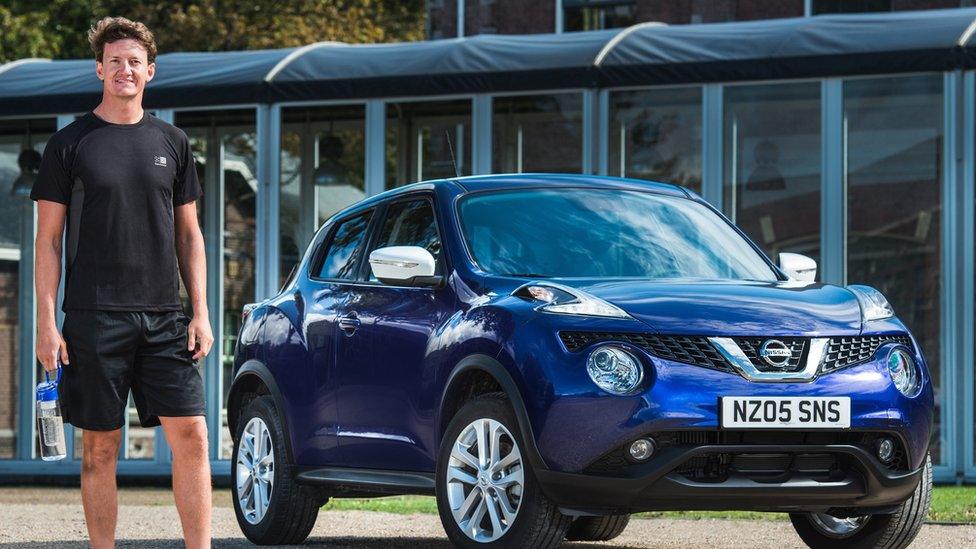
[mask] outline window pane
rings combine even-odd
[[[776,279],[774,272],[755,250],[722,218],[702,203],[684,198],[644,192],[563,188],[559,189],[534,189],[471,194],[460,203],[460,218],[463,233],[472,256],[483,271],[499,274],[551,277],[606,277],[740,279],[772,281]]]
[[[972,5],[962,0],[812,0],[812,14],[876,12],[899,11],[930,9],[955,8]]]
[[[506,97],[494,97],[493,102],[493,168],[496,173],[548,172],[580,173],[582,167],[582,96],[578,92],[565,94]]]
[[[686,186],[696,192],[701,193],[702,106],[701,87],[617,92],[611,94],[610,119],[609,174],[672,183]]]
[[[551,33],[555,31],[555,0],[459,0],[465,2],[465,36],[480,34],[518,34]]]
[[[691,24],[793,17],[801,17],[804,13],[804,0],[736,0],[738,1],[650,2],[638,2],[637,18],[638,22],[649,21],[658,21],[670,24]]]
[[[0,459],[13,458],[16,452],[17,432],[17,416],[19,397],[19,370],[20,335],[18,311],[19,260],[0,260],[0,335]]]
[[[847,279],[850,284],[869,284],[884,293],[899,317],[916,336],[927,360],[936,393],[935,429],[940,433],[941,369],[940,342],[941,231],[942,83],[942,75],[920,76],[847,81],[844,85],[845,116],[847,121],[847,247]],[[931,450],[934,462],[942,462],[940,437],[935,437]]]
[[[820,83],[812,82],[783,85],[733,86],[725,88],[724,157],[725,161],[724,200],[726,213],[776,261],[780,252],[804,253],[820,263],[820,188],[821,182]]]
[[[22,252],[33,247],[33,237],[30,232],[33,215],[33,204],[28,195],[31,189],[47,139],[56,127],[52,119],[38,120],[14,120],[0,122],[0,459],[10,459],[16,456],[18,439],[23,444],[32,444],[36,438],[29,432],[18,438],[18,409],[21,401],[19,392],[23,390],[21,383],[32,385],[32,379],[21,381],[21,345],[20,314],[21,286],[24,282],[20,276]]]
[[[433,211],[430,204],[427,200],[417,200],[415,201],[395,203],[389,207],[385,221],[374,249],[392,246],[418,246],[424,248],[432,254],[435,260],[440,260],[441,244]],[[440,265],[438,261],[435,274],[440,274]],[[370,280],[377,280],[370,272]]]
[[[322,278],[352,280],[359,274],[355,272],[366,232],[371,216],[371,212],[341,223],[335,232],[318,276]]]
[[[389,189],[418,181],[467,175],[471,175],[471,100],[430,103],[393,103],[387,105],[386,134],[386,188]]]
[[[365,197],[364,175],[365,167],[365,108],[361,105],[283,109],[280,211],[280,284],[283,282],[302,255],[315,232],[328,217]]]
[[[636,0],[614,0],[610,1],[576,0],[564,0],[564,31],[583,31],[626,27],[636,23],[638,9]]]

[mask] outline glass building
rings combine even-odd
[[[214,474],[229,475],[230,442],[225,409],[232,357],[243,304],[274,295],[318,227],[336,211],[364,197],[419,180],[471,174],[536,171],[605,174],[679,183],[701,194],[751,235],[771,255],[790,250],[817,258],[821,282],[870,284],[883,291],[919,340],[933,373],[938,405],[933,453],[938,481],[976,481],[976,342],[974,283],[976,195],[976,8],[772,19],[711,24],[637,25],[621,29],[528,36],[487,35],[407,44],[353,45],[326,43],[277,50],[162,54],[146,97],[146,108],[183,129],[191,141],[205,195],[198,204],[208,257],[208,300],[217,342],[204,367]],[[80,438],[69,436],[70,459],[52,463],[37,460],[32,395],[40,371],[34,356],[33,248],[34,208],[27,196],[41,150],[51,134],[97,104],[101,92],[92,60],[60,61],[26,59],[0,66],[0,343],[0,477],[79,474]],[[159,429],[141,429],[132,406],[118,473],[131,476],[168,474],[171,456]]]

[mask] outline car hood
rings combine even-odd
[[[690,335],[753,335],[774,336],[857,335],[861,329],[860,307],[853,293],[838,286],[819,284],[799,284],[794,282],[712,281],[607,281],[588,283],[584,281],[571,282],[564,280],[559,281],[580,289],[616,305],[657,332]]]

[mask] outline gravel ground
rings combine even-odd
[[[0,549],[38,547],[81,549],[87,547],[85,526],[78,488],[0,488]],[[624,534],[612,542],[597,544],[566,543],[565,547],[650,547],[671,548],[714,547],[802,547],[789,524],[781,521],[762,521],[642,519],[633,520]],[[316,526],[305,546],[340,548],[432,547],[449,548],[438,518],[432,515],[397,515],[375,512],[351,511],[331,511],[320,513]],[[120,491],[118,547],[161,548],[182,547],[180,523],[169,491],[157,489],[125,488]],[[227,489],[218,489],[214,497],[214,547],[250,547],[238,529]],[[949,548],[976,547],[976,526],[925,525],[915,543],[914,547]]]

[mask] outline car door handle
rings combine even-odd
[[[355,315],[341,316],[338,321],[340,329],[348,336],[352,336],[362,323]]]

